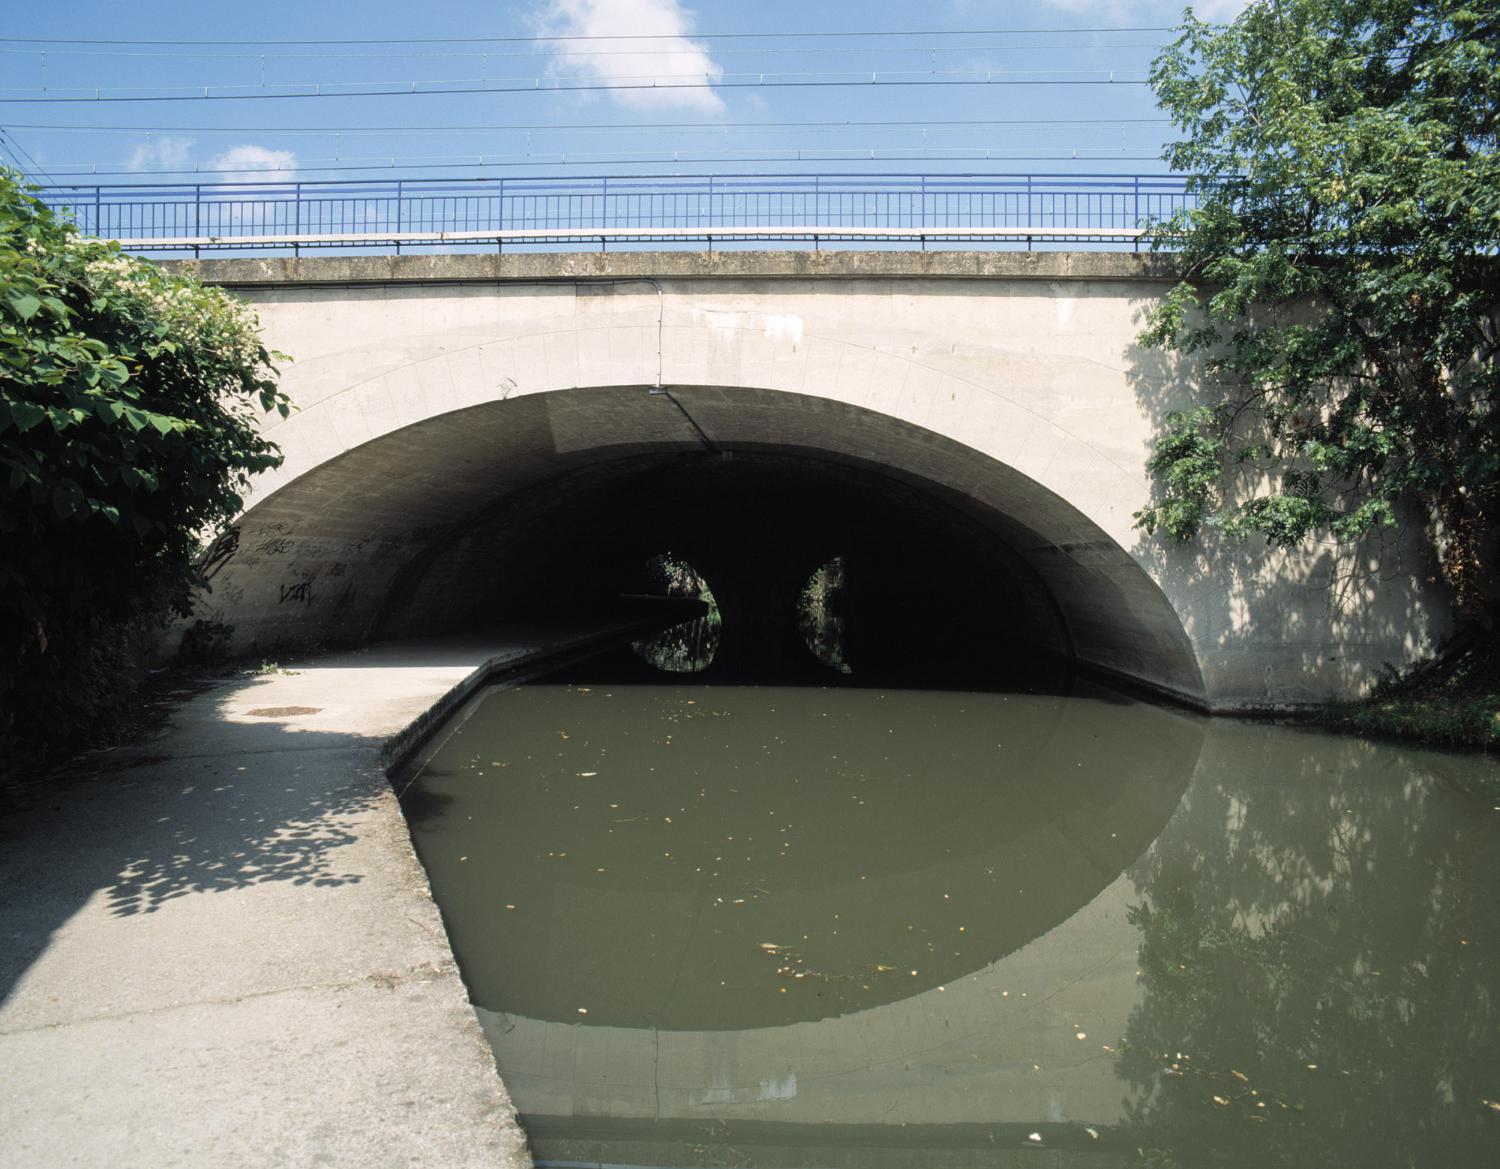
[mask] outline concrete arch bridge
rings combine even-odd
[[[1132,516],[1151,496],[1143,465],[1158,418],[1186,401],[1195,372],[1134,344],[1143,311],[1169,287],[1169,260],[1115,252],[841,252],[399,256],[183,262],[203,279],[233,288],[257,309],[270,346],[294,355],[282,378],[297,411],[266,423],[287,461],[255,483],[241,522],[210,554],[205,616],[232,624],[237,648],[264,651],[453,629],[621,591],[646,557],[669,549],[700,568],[721,600],[730,655],[779,653],[792,636],[797,592],[816,566],[843,555],[884,582],[871,603],[887,631],[915,610],[942,616],[962,598],[965,627],[938,628],[934,645],[967,639],[1054,654],[1209,710],[1279,708],[1357,693],[1385,662],[1405,662],[1443,631],[1428,551],[1417,533],[1355,548],[1319,547],[1288,555],[1252,545],[1169,547],[1134,530]]]

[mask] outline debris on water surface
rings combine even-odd
[[[1034,1132],[1028,1135],[1027,1141],[1036,1144],[1041,1144],[1043,1139],[1040,1133]]]

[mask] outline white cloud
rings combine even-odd
[[[253,144],[242,144],[230,148],[208,161],[203,169],[214,173],[214,181],[231,182],[243,182],[273,180],[279,175],[264,172],[294,173],[298,165],[293,151],[271,149]]]
[[[195,140],[190,138],[169,136],[149,139],[133,146],[126,163],[127,170],[140,171],[163,169],[180,169],[186,163]]]
[[[690,39],[694,15],[677,0],[545,0],[536,13],[536,25],[543,35],[594,38],[647,37],[651,39],[569,41],[555,43],[552,76],[580,79],[592,83],[623,86],[639,85],[656,88],[621,88],[610,94],[623,105],[661,109],[675,108],[716,115],[724,111],[723,99],[706,86],[723,76],[722,66],[712,60],[707,45]]]

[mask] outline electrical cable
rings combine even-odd
[[[679,123],[669,122],[547,124],[541,122],[401,127],[347,126],[254,126],[221,127],[166,125],[108,125],[82,126],[51,123],[11,122],[11,128],[68,132],[115,133],[185,133],[208,134],[282,133],[292,135],[419,134],[425,136],[442,133],[511,131],[516,132],[604,132],[627,131],[712,132],[771,131],[791,129],[902,129],[964,127],[1042,128],[1067,125],[1171,124],[1170,117],[1144,118],[1064,118],[876,120],[839,120],[796,122]]]
[[[249,170],[241,168],[82,169],[116,164],[79,164],[54,168],[54,175],[104,177],[132,176],[142,178],[184,175],[235,175],[229,182],[281,181],[316,173],[404,170],[510,168],[531,166],[670,165],[689,163],[801,163],[922,161],[1161,162],[1160,154],[1078,153],[1082,151],[1105,152],[1109,147],[1074,147],[1071,153],[1033,154],[998,153],[983,147],[943,147],[902,153],[888,153],[878,150],[801,150],[790,148],[783,152],[758,155],[731,151],[650,155],[611,155],[594,152],[572,157],[556,152],[540,152],[534,155],[480,157],[472,161],[458,161],[452,157],[435,157],[427,161],[354,162],[317,165],[321,160],[299,160],[294,167]]]
[[[739,32],[698,32],[592,35],[582,34],[482,37],[300,39],[197,39],[0,37],[0,44],[148,45],[186,46],[245,45],[303,46],[307,45],[468,44],[484,43],[527,44],[633,41],[780,39],[861,38],[933,36],[1110,34],[1115,33],[1167,33],[1177,31],[1174,26],[1132,26],[1057,28],[1004,28]]]
[[[437,96],[534,93],[541,94],[628,91],[650,91],[803,88],[841,88],[852,87],[883,88],[1000,86],[1148,86],[1148,80],[1109,79],[997,79],[993,77],[962,79],[937,74],[935,80],[878,80],[878,72],[863,80],[730,81],[676,83],[665,86],[650,84],[558,85],[537,77],[533,86],[482,86],[431,90],[403,89],[336,92],[216,94],[205,91],[196,94],[124,96],[98,96],[30,98],[0,97],[0,104],[61,104],[134,102],[287,100],[292,99]],[[931,78],[935,74],[925,73],[919,76]]]

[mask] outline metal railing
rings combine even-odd
[[[40,191],[42,200],[71,217],[85,234],[116,240],[130,250],[150,252],[327,248],[360,249],[561,245],[578,249],[615,244],[685,245],[748,241],[842,245],[897,242],[950,245],[1059,243],[1138,247],[1142,225],[1166,217],[1195,199],[1180,175],[937,175],[761,175],[621,176],[481,179],[51,186]]]

